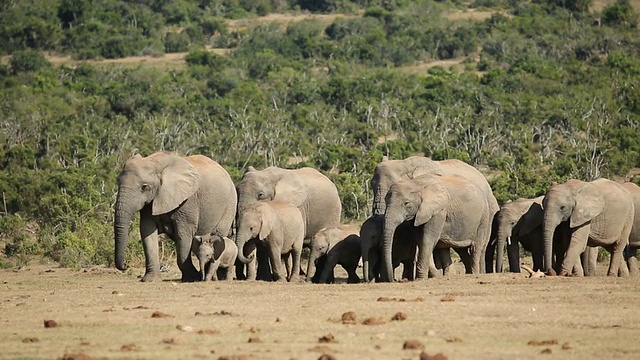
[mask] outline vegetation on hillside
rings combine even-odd
[[[371,196],[369,182],[374,166],[385,155],[396,159],[419,153],[437,159],[458,158],[478,167],[487,175],[499,201],[542,194],[552,182],[573,178],[619,177],[640,166],[640,39],[637,35],[638,15],[626,0],[616,1],[596,15],[589,10],[590,0],[551,1],[476,0],[470,3],[422,0],[385,2],[240,0],[159,0],[129,1],[11,0],[0,3],[0,53],[11,55],[0,66],[0,189],[2,194],[0,236],[6,257],[0,257],[0,266],[25,261],[31,254],[42,254],[68,266],[111,262],[113,254],[112,216],[116,177],[128,157],[163,150],[206,155],[220,162],[237,181],[246,166],[318,167],[337,184],[344,206],[344,220],[362,219],[369,215]],[[77,59],[108,58],[189,50],[184,68],[167,71],[150,67],[103,66],[90,63],[51,65],[43,51],[70,54]],[[301,9],[362,14],[337,18],[329,24],[310,19],[282,26],[266,23],[231,32],[226,20]],[[465,58],[463,70],[433,67],[419,77],[401,70],[417,61]],[[445,14],[470,8],[501,10],[485,20],[452,20]],[[205,46],[233,48],[227,57],[206,50]],[[136,227],[132,227],[131,239],[138,238]],[[139,253],[139,241],[129,243]],[[593,25],[598,16],[602,25]]]

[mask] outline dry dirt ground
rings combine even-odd
[[[37,265],[0,272],[0,359],[50,359],[63,358],[86,359],[174,359],[191,358],[236,359],[317,359],[326,353],[337,359],[418,359],[422,349],[431,356],[441,352],[449,359],[640,359],[640,313],[640,279],[599,277],[528,279],[525,274],[456,275],[414,283],[321,285],[302,283],[232,282],[180,283],[176,270],[164,274],[164,282],[140,283],[137,277],[143,269],[134,269],[125,274],[106,268],[75,270]],[[58,326],[45,328],[44,320],[54,320]],[[341,318],[348,312],[355,313],[355,321]],[[409,340],[419,349],[402,349]]]

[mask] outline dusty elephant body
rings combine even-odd
[[[498,211],[499,207],[491,189],[485,177],[474,167],[456,159],[436,161],[426,157],[413,156],[402,160],[384,160],[376,166],[372,180],[372,185],[374,194],[373,207],[373,215],[384,215],[386,207],[386,196],[392,185],[400,181],[413,179],[422,175],[457,175],[462,177],[474,184],[479,188],[485,199],[490,219]],[[491,223],[489,223],[485,232],[487,237],[491,234]],[[484,256],[481,260],[484,264]],[[484,271],[484,265],[481,270]]]
[[[158,247],[158,235],[162,233],[167,234],[176,244],[177,262],[182,274],[182,281],[194,281],[199,279],[199,274],[192,263],[190,254],[192,240],[195,235],[205,235],[215,232],[229,235],[234,218],[237,201],[237,196],[233,182],[226,170],[213,160],[201,155],[185,157],[159,152],[144,158],[138,155],[127,161],[118,178],[118,192],[115,208],[114,230],[115,238],[115,266],[121,270],[126,269],[124,258],[129,227],[134,213],[140,211],[140,232],[145,254],[145,273],[141,281],[160,280],[160,269]]]
[[[461,176],[452,176],[422,175],[413,179],[399,182],[391,186],[387,194],[383,236],[383,256],[386,269],[383,273],[383,280],[392,281],[388,274],[393,274],[391,263],[394,232],[399,225],[407,221],[412,221],[414,226],[422,228],[422,237],[418,243],[418,254],[416,262],[416,279],[427,279],[433,251],[440,242],[440,247],[470,247],[472,274],[480,273],[488,240],[492,216],[489,212],[486,197],[481,188]]]
[[[312,168],[305,168],[290,170],[277,167],[270,167],[259,171],[250,166],[237,186],[238,198],[238,217],[237,228],[242,227],[240,216],[245,209],[255,203],[277,200],[289,203],[299,208],[303,218],[304,226],[304,241],[307,245],[312,237],[321,229],[335,227],[340,224],[342,206],[335,183],[318,171]],[[264,261],[267,257],[259,251],[257,252],[259,278],[264,277],[264,271],[259,269],[266,267]],[[243,270],[239,267],[237,274],[241,279]],[[243,251],[243,255],[248,256],[250,248]]]
[[[319,283],[331,282],[333,278],[333,273],[335,266],[339,264],[347,271],[348,277],[348,283],[359,283],[360,279],[356,272],[361,255],[361,247],[358,226],[352,225],[341,225],[334,228],[329,228],[321,230],[312,237],[310,245],[310,253],[306,275],[308,280],[314,279]],[[324,259],[322,268],[316,269],[316,262],[321,260],[323,257]]]
[[[581,254],[590,246],[603,246],[612,254],[607,275],[617,276],[623,259],[624,247],[628,244],[634,215],[634,205],[628,191],[619,184],[606,179],[600,179],[588,182],[573,179],[553,186],[547,192],[543,200],[544,216],[543,229],[544,243],[544,271],[551,274],[568,275]],[[553,249],[556,255],[565,256],[562,261],[558,261],[558,269],[552,269],[552,249],[554,230],[563,223],[562,240],[563,249],[558,250]]]
[[[257,241],[267,252],[269,257],[272,276],[275,281],[294,281],[298,278],[300,270],[300,263],[304,234],[304,220],[300,211],[296,206],[282,201],[257,202],[245,208],[238,218],[239,222],[236,244],[241,249],[249,241]],[[292,256],[292,267],[286,276],[283,267],[283,261],[287,261],[289,256]],[[252,259],[246,258],[243,253],[238,252],[238,259],[241,263],[248,264]]]
[[[625,258],[631,276],[638,276],[640,273],[638,266],[638,261],[636,255],[637,251],[640,247],[640,187],[634,183],[628,182],[622,185],[631,195],[634,205],[634,220],[631,232],[629,238],[629,243],[625,251]]]
[[[199,260],[201,273],[203,281],[224,279],[229,281],[233,279],[233,271],[238,252],[235,242],[227,237],[216,235],[206,235],[204,236],[195,236],[192,243],[192,251]]]

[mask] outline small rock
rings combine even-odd
[[[320,360],[335,360],[337,359],[333,356],[329,354],[323,354],[317,359]]]
[[[423,350],[424,348],[424,346],[420,341],[416,340],[407,340],[403,345],[403,349],[407,350],[411,350],[416,349]]]
[[[24,306],[27,304],[23,302],[20,303],[18,303],[14,306]]]
[[[398,312],[390,319],[393,321],[403,321],[407,319],[407,314],[403,312]]]
[[[384,318],[380,317],[371,317],[366,319],[361,323],[364,325],[379,325],[387,323],[387,322]]]
[[[436,355],[430,355],[423,351],[422,351],[419,358],[421,360],[448,360],[448,359],[444,354],[440,353],[434,354]]]
[[[436,335],[435,331],[433,330],[428,330],[426,334],[428,335],[426,336],[431,336],[431,337]]]
[[[251,337],[248,339],[248,343],[262,343],[262,340],[258,337]]]
[[[446,341],[446,342],[451,343],[458,343],[463,341],[459,338],[455,337],[451,338],[447,338]]]
[[[447,294],[439,301],[444,302],[451,302],[455,301],[455,299],[453,295],[449,294]]]
[[[34,337],[28,337],[23,339],[22,338],[22,343],[34,343],[39,342],[39,339]]]
[[[391,298],[385,297],[380,297],[376,300],[379,302],[390,302],[396,300]]]
[[[186,325],[177,325],[176,328],[181,331],[188,332],[192,332],[193,330],[194,329],[190,326]]]
[[[343,324],[356,324],[356,316],[355,312],[351,311],[350,311],[342,314],[341,320]]]
[[[562,346],[563,351],[564,350],[568,350],[573,349],[573,345],[569,342],[565,342]]]
[[[280,323],[285,322],[285,319],[281,317],[277,317],[275,321],[275,322],[279,322]]]
[[[162,340],[162,343],[167,344],[172,344],[176,345],[178,344],[182,344],[186,343],[186,340],[180,337],[176,337],[172,338],[167,338]]]
[[[140,350],[138,346],[136,344],[130,343],[132,344],[128,344],[122,345],[122,346],[120,350],[123,351],[129,352],[130,351],[138,351]]]
[[[58,360],[91,360],[94,358],[89,355],[81,352],[80,353],[66,354],[65,354]]]
[[[549,348],[547,348],[543,350],[539,353],[542,354],[552,354],[552,350]]]
[[[332,343],[336,342],[335,338],[333,334],[328,334],[319,338],[318,341],[320,343]]]
[[[548,340],[538,341],[532,340],[528,342],[528,345],[533,346],[539,346],[556,345],[558,344],[558,340],[554,339],[550,339],[552,340]]]
[[[220,334],[220,331],[211,329],[202,329],[197,331],[197,334],[204,335],[215,335]]]
[[[252,326],[249,330],[249,332],[254,333],[260,332],[260,329],[254,326]]]
[[[54,328],[58,326],[57,322],[54,320],[44,320],[44,327],[47,328]]]
[[[172,315],[166,314],[159,311],[154,311],[151,316],[153,318],[162,318],[173,317]]]
[[[112,294],[115,295],[123,295],[118,291],[114,291],[116,290],[112,291]]]

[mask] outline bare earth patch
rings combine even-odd
[[[178,272],[165,273],[163,282],[142,284],[137,278],[143,269],[135,269],[134,274],[94,273],[58,268],[48,273],[36,265],[16,271],[0,271],[0,347],[3,358],[61,358],[81,354],[86,358],[117,358],[174,359],[179,358],[316,359],[323,354],[333,354],[336,358],[361,359],[419,358],[421,351],[433,358],[466,359],[529,359],[547,356],[565,359],[640,359],[640,318],[637,301],[640,290],[640,279],[606,277],[529,279],[527,274],[507,274],[457,275],[418,282],[383,284],[345,284],[346,274],[336,272],[338,284],[328,285],[254,282],[180,283]],[[61,326],[45,329],[42,319],[53,319]],[[423,301],[377,301],[382,297],[393,299],[419,299]],[[173,317],[151,318],[153,311],[160,311]],[[368,318],[383,319],[372,326],[362,325]],[[352,319],[352,325],[344,325],[339,315],[348,313],[346,320]],[[234,316],[204,316],[195,314],[223,314]],[[404,321],[389,321],[394,314]],[[456,301],[440,301],[449,295]],[[260,329],[256,335],[250,329]],[[338,318],[334,323],[328,317]]]

